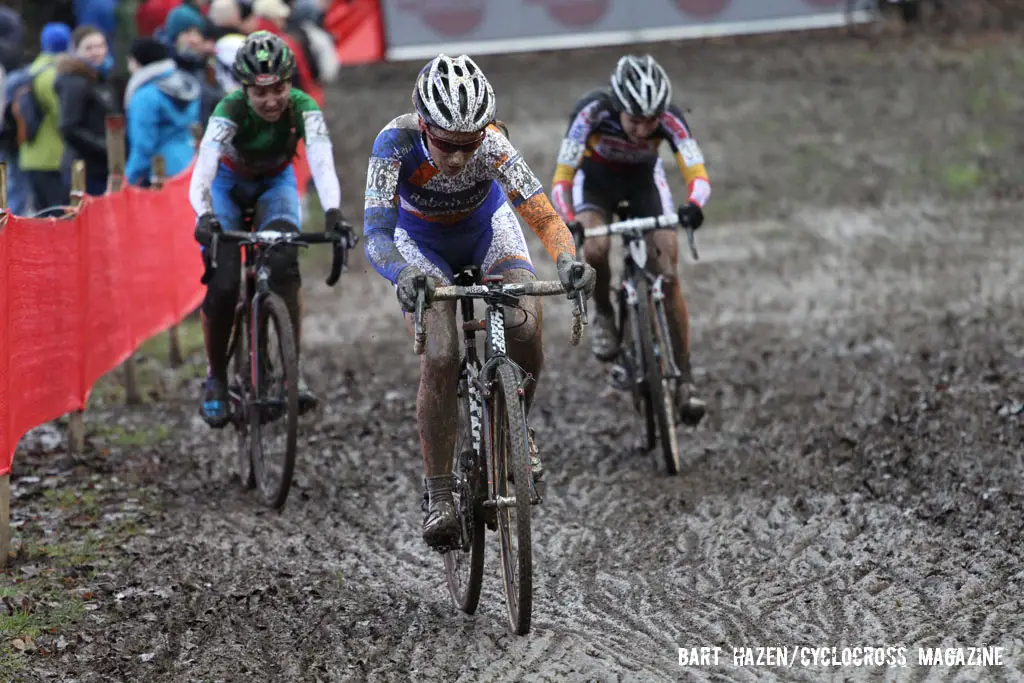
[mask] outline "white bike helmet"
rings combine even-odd
[[[620,58],[611,77],[612,92],[619,108],[631,116],[642,117],[651,117],[658,116],[666,110],[671,100],[671,84],[663,68],[649,55],[627,55]]]
[[[429,124],[450,132],[475,132],[483,129],[494,120],[496,107],[494,94],[491,86],[476,63],[466,54],[453,58],[440,54],[426,65],[418,75],[412,97],[416,111]]]

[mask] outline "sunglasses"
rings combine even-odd
[[[433,135],[428,127],[426,131],[426,135],[431,144],[444,153],[454,153],[463,152],[470,153],[475,151],[482,143],[486,135],[486,131],[482,131],[477,139],[464,143],[456,143],[441,139]]]

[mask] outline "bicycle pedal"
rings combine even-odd
[[[630,391],[632,387],[632,379],[631,374],[623,365],[614,365],[611,369],[609,375],[609,384],[615,389],[621,391]]]

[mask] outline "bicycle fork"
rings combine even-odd
[[[678,380],[681,375],[681,371],[676,361],[665,306],[664,280],[663,276],[659,275],[655,278],[652,288],[652,303],[654,310],[655,318],[659,334],[655,337],[656,349],[656,355],[663,359],[666,370],[663,374],[663,379]]]

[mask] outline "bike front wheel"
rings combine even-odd
[[[233,383],[232,390],[238,393],[232,400],[236,408],[234,419],[237,435],[237,473],[243,488],[248,490],[254,488],[256,484],[252,462],[252,449],[250,437],[249,408],[253,396],[252,383],[252,375],[250,371],[250,350],[249,340],[251,332],[248,313],[243,309],[237,320],[235,328],[235,338],[232,349]]]
[[[652,425],[656,424],[658,428],[658,440],[667,475],[677,475],[680,468],[678,439],[676,434],[674,396],[672,389],[672,382],[666,378],[665,368],[669,365],[667,355],[672,352],[668,340],[661,339],[661,344],[656,347],[656,322],[653,318],[651,302],[649,296],[649,284],[645,278],[640,278],[636,281],[637,297],[636,315],[639,334],[639,344],[643,359],[648,397],[642,404],[648,412],[645,416],[650,435]]]
[[[254,397],[250,404],[249,423],[254,474],[260,497],[267,506],[280,509],[286,501],[292,480],[296,456],[298,412],[298,374],[296,345],[293,328],[287,308],[282,298],[270,292],[260,303],[254,342],[251,351],[251,361]]]
[[[515,373],[509,364],[501,363],[495,373],[487,420],[492,489],[491,504],[495,505],[504,581],[508,618],[513,631],[520,636],[529,632],[532,614],[532,558],[530,473],[528,435],[524,402]]]
[[[469,380],[479,368],[467,370],[464,366],[458,386],[458,423],[453,466],[453,496],[460,523],[460,547],[444,553],[444,563],[449,591],[456,606],[467,614],[474,614],[478,605],[483,579],[485,540],[484,513],[482,505],[487,495],[487,479],[479,448],[480,403],[478,395]]]

